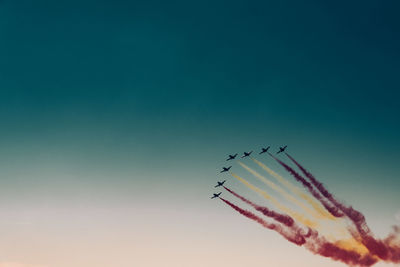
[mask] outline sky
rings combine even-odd
[[[0,210],[1,218],[0,267],[34,267],[95,266],[100,267],[211,266],[345,266],[312,254],[303,248],[292,245],[279,236],[240,216],[220,201],[209,199],[217,180],[227,179],[227,185],[248,197],[251,193],[228,175],[218,174],[228,154],[259,149],[270,144],[274,151],[281,145],[288,144],[288,151],[325,183],[339,198],[361,210],[378,236],[385,236],[393,224],[399,224],[400,200],[398,195],[400,167],[397,162],[400,143],[399,73],[400,69],[399,5],[397,1],[235,1],[149,1],[98,0],[22,1],[0,0]],[[283,175],[285,171],[265,155],[256,157]]]

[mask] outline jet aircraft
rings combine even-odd
[[[224,170],[220,171],[220,173],[227,172],[231,169],[232,166],[228,166],[230,167],[223,167],[223,169]]]
[[[229,155],[229,158],[225,160],[227,161],[235,159],[238,154],[237,153],[233,155]]]
[[[258,154],[262,154],[268,152],[268,151],[270,147],[269,145],[268,147],[264,148],[262,148],[262,151]]]
[[[219,197],[222,192],[218,193],[217,195],[215,192],[211,198],[212,199]]]
[[[218,187],[223,186],[223,184],[227,181],[225,180],[221,182],[217,181],[217,186],[216,184],[215,188]]]
[[[283,146],[285,147],[280,147],[278,152],[275,154],[278,154],[284,152],[287,147],[287,145]]]
[[[249,151],[251,152],[244,152],[243,156],[241,158],[247,157],[251,155],[250,154],[254,151]]]

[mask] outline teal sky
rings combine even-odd
[[[216,179],[228,179],[230,185],[244,194],[250,194],[245,188],[218,173],[227,155],[270,145],[275,151],[279,145],[287,144],[289,152],[308,168],[342,199],[363,211],[377,233],[384,235],[395,221],[394,214],[400,209],[398,191],[400,185],[398,160],[400,125],[400,79],[400,22],[398,17],[399,3],[392,1],[338,1],[332,3],[317,1],[175,1],[43,1],[19,1],[1,0],[0,5],[0,198],[5,231],[12,232],[10,239],[35,232],[38,226],[60,238],[46,243],[43,247],[63,241],[63,230],[81,231],[98,227],[129,228],[128,222],[151,233],[158,225],[158,216],[182,228],[181,236],[202,230],[212,243],[216,227],[206,219],[208,215],[229,232],[236,226],[242,226],[255,236],[264,231],[245,221],[219,202],[208,201]],[[15,246],[1,245],[0,261],[11,261],[48,266],[64,266],[44,253],[18,258],[19,242]],[[283,174],[283,170],[265,155],[264,161]],[[57,221],[60,216],[74,223],[65,225]],[[63,261],[79,267],[84,261]],[[173,259],[164,260],[174,266],[182,266]],[[272,246],[266,239],[265,247],[270,250]],[[229,236],[228,242],[236,242],[235,237]]]

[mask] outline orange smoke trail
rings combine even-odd
[[[337,241],[329,241],[315,230],[309,227],[307,232],[295,230],[297,228],[291,227],[291,221],[278,220],[276,215],[271,214],[269,209],[258,206],[240,195],[225,187],[226,190],[246,203],[249,204],[257,210],[264,213],[260,208],[265,208],[266,215],[283,224],[269,224],[254,214],[249,211],[244,210],[224,199],[222,199],[225,203],[243,215],[261,224],[268,229],[278,230],[282,230],[283,232],[278,231],[288,240],[298,245],[303,245],[313,253],[324,257],[328,257],[334,260],[342,262],[351,266],[369,267],[381,260],[393,263],[400,263],[400,227],[394,227],[394,231],[386,239],[376,239],[367,224],[364,215],[350,206],[345,205],[338,201],[316,178],[297,162],[295,163],[301,170],[310,183],[306,179],[285,163],[274,157],[284,168],[314,196],[324,204],[324,207],[337,216],[344,216],[343,218],[351,220],[357,228],[348,228],[355,238],[360,237],[361,246],[355,239],[341,239]],[[258,193],[270,201],[279,208],[283,208],[284,212],[289,214],[291,211],[285,211],[286,207],[280,204],[271,196],[234,173],[230,174],[252,190]],[[305,224],[293,216],[294,221],[293,226],[298,222]],[[343,221],[332,220],[331,222],[338,223]]]
[[[378,259],[370,254],[362,255],[354,251],[350,251],[342,248],[331,242],[326,241],[323,237],[319,237],[317,231],[311,229],[306,233],[302,233],[292,228],[285,229],[285,228],[277,224],[267,222],[250,211],[242,209],[224,198],[220,197],[221,200],[242,215],[258,223],[266,228],[277,232],[290,242],[300,246],[305,245],[305,247],[315,254],[330,258],[347,264],[353,266],[357,266],[368,267],[376,263]]]
[[[314,228],[318,226],[318,224],[293,211],[285,206],[281,204],[273,197],[261,189],[253,185],[243,178],[232,172],[229,173],[235,178],[241,182],[247,187],[260,195],[266,199],[272,202],[272,204],[280,210],[287,214],[288,214],[296,220],[309,227]]]
[[[393,244],[393,241],[397,235],[398,237],[399,232],[396,233],[396,227],[394,233],[390,234],[386,239],[382,240],[376,239],[368,226],[364,215],[359,211],[350,206],[345,205],[339,201],[325,188],[323,184],[319,181],[309,172],[292,157],[286,153],[290,160],[296,164],[303,173],[319,191],[325,197],[337,208],[343,212],[347,218],[351,220],[355,226],[361,239],[360,241],[365,245],[371,253],[386,261],[396,263],[400,263],[400,244]]]
[[[245,169],[272,189],[281,194],[285,199],[301,208],[309,214],[318,219],[319,218],[326,218],[317,213],[308,207],[301,202],[299,201],[291,195],[287,193],[284,189],[277,185],[249,167],[245,164],[239,161],[238,163]]]
[[[327,201],[319,192],[315,190],[311,184],[307,181],[299,174],[288,165],[269,153],[268,153],[271,157],[275,159],[278,163],[284,167],[286,171],[288,171],[296,180],[297,181],[303,185],[303,187],[307,189],[324,207],[330,213],[334,216],[337,217],[343,217],[344,215],[338,208]]]

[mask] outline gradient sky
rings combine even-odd
[[[332,3],[317,1],[154,1],[0,0],[0,211],[1,217],[0,266],[70,267],[91,266],[102,267],[211,266],[302,266],[307,267],[344,265],[314,255],[285,241],[275,233],[264,229],[242,217],[218,200],[209,200],[216,180],[230,177],[217,174],[227,154],[287,144],[290,152],[343,200],[364,212],[373,230],[383,237],[396,222],[395,215],[400,209],[399,187],[400,81],[399,1],[336,1]],[[228,185],[245,196],[251,193],[229,178]],[[266,156],[262,160],[283,174],[283,170]]]

